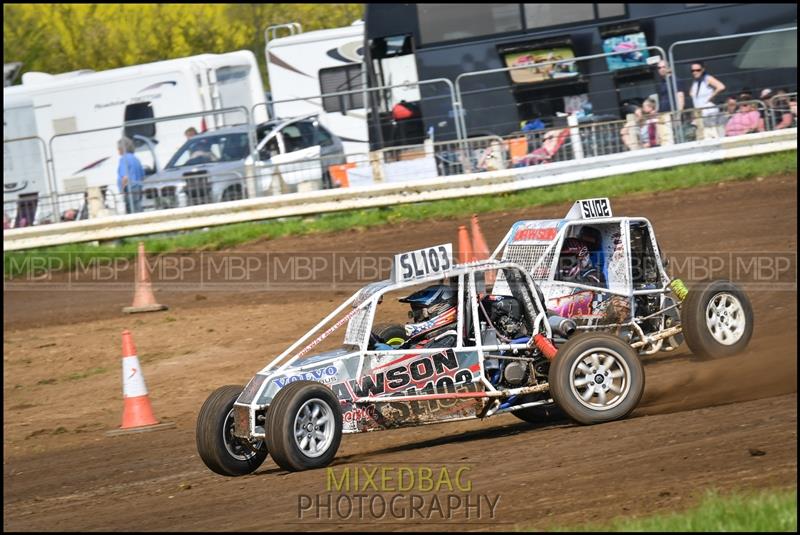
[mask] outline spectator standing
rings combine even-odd
[[[714,98],[727,89],[725,85],[716,78],[706,72],[704,64],[700,61],[691,63],[691,73],[693,80],[689,91],[695,110],[695,118],[700,121],[695,125],[702,131],[703,139],[717,138],[718,134],[716,127],[718,120],[719,110],[714,104]]]
[[[126,209],[126,213],[137,213],[141,212],[142,196],[142,184],[144,177],[144,170],[139,160],[134,154],[134,145],[131,139],[124,137],[118,141],[118,149],[120,157],[117,174],[117,183],[119,190],[124,196]]]
[[[665,59],[658,62],[659,83],[658,88],[658,112],[661,113],[675,111],[680,111],[684,109],[684,93],[678,90],[675,96],[677,110],[673,110],[669,97],[668,76],[672,73]]]
[[[743,93],[739,99],[739,106],[737,111],[728,122],[725,127],[725,132],[726,136],[735,136],[750,133],[764,131],[764,123],[758,111],[751,101],[751,96]]]
[[[191,139],[193,137],[198,134],[197,130],[193,127],[190,127],[185,130],[184,134],[185,134],[187,140]]]

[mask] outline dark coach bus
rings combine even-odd
[[[467,135],[510,134],[536,118],[550,119],[580,109],[604,121],[624,117],[624,106],[658,92],[657,52],[636,53],[635,48],[657,45],[667,51],[673,42],[731,35],[797,25],[796,4],[367,4],[365,12],[365,59],[368,87],[442,78],[454,81],[459,74],[557,59],[566,59],[634,48],[631,54],[563,64],[550,72],[534,73],[527,69],[466,78],[461,83]],[[767,39],[757,36],[679,46],[674,49],[678,88],[686,93],[690,82],[689,62],[702,59],[708,71],[727,85],[726,95],[749,89],[757,99],[760,88],[783,88],[796,92],[796,32],[782,32]],[[370,92],[368,113],[371,149],[415,143],[432,134],[436,140],[455,139],[456,129],[449,96],[443,83],[438,85]],[[401,120],[391,112],[402,100],[406,105]]]

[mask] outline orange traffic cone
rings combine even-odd
[[[473,214],[471,221],[471,229],[473,252],[473,260],[485,260],[489,259],[490,253],[487,243],[480,228],[477,215]],[[485,272],[485,282],[488,287],[492,287],[496,278],[496,272],[492,270]]]
[[[121,428],[106,433],[109,435],[114,435],[170,428],[175,426],[174,422],[159,423],[153,413],[143,375],[131,334],[128,330],[124,330],[122,334],[123,347],[122,366],[123,388],[124,407]]]
[[[135,294],[132,306],[122,308],[123,313],[131,313],[157,311],[169,309],[166,305],[158,304],[153,293],[148,270],[147,271],[146,259],[143,242],[139,242],[138,247],[138,251],[135,286]]]
[[[485,260],[489,258],[489,248],[480,228],[477,215],[473,214],[471,221],[471,234],[472,238],[473,260]]]
[[[473,258],[472,248],[467,228],[463,225],[458,227],[458,262],[461,264],[471,262]]]

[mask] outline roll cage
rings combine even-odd
[[[604,295],[606,299],[612,296],[623,297],[630,307],[629,320],[616,323],[577,325],[580,330],[592,330],[614,328],[632,328],[640,338],[631,344],[633,348],[642,348],[653,343],[646,353],[651,353],[660,349],[665,327],[662,322],[660,328],[648,332],[641,325],[652,318],[678,308],[678,303],[668,295],[671,291],[672,278],[667,274],[651,221],[643,217],[610,217],[610,202],[606,199],[578,200],[564,219],[518,221],[511,228],[489,258],[515,262],[528,272],[545,293],[548,305],[552,306],[556,295],[585,291]],[[589,284],[565,280],[559,277],[560,254],[566,239],[577,236],[582,227],[605,229],[606,238],[614,232],[618,233],[619,245],[615,259],[614,277],[606,277],[605,285]],[[646,310],[643,315],[637,311],[637,297],[660,296],[660,306],[656,313]],[[582,209],[585,204],[604,202],[609,216],[588,215]],[[606,250],[606,261],[612,255]]]
[[[258,374],[273,374],[280,373],[294,364],[324,339],[347,323],[345,342],[346,348],[363,353],[400,354],[405,350],[369,350],[369,337],[374,320],[376,309],[385,294],[422,284],[447,280],[458,285],[458,305],[456,349],[475,348],[482,364],[484,351],[512,350],[525,348],[526,344],[500,344],[484,345],[476,341],[481,341],[480,322],[470,321],[474,318],[480,318],[478,307],[478,293],[485,293],[485,282],[475,276],[490,270],[497,270],[503,273],[515,273],[515,280],[511,281],[517,292],[527,287],[529,304],[525,309],[527,317],[533,327],[533,332],[544,332],[548,338],[553,335],[546,319],[546,309],[537,290],[535,281],[523,267],[513,262],[489,260],[458,265],[441,274],[413,278],[402,282],[386,280],[370,284],[355,293],[265,367]],[[336,323],[325,331],[321,329],[345,311],[349,307],[353,308]],[[320,332],[319,336],[297,352],[301,345]],[[441,351],[441,348],[427,349],[417,349],[420,353]],[[465,345],[467,340],[476,340],[474,345]],[[363,358],[356,374],[361,375]],[[465,296],[469,301],[469,310],[465,306]]]

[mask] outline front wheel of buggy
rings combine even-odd
[[[549,380],[551,395],[556,404],[571,418],[581,424],[596,424],[624,418],[636,408],[643,394],[645,381],[644,371],[638,356],[630,346],[617,337],[609,334],[587,333],[570,338],[558,351],[550,368]]]
[[[311,381],[296,381],[282,388],[273,399],[267,412],[267,424],[266,431],[268,448],[274,460],[280,467],[290,471],[297,471],[325,467],[333,460],[340,444],[342,433],[342,415],[338,399],[331,389],[317,382]]]
[[[230,385],[218,388],[207,398],[198,415],[196,427],[196,444],[199,455],[208,468],[218,474],[228,476],[240,476],[250,474],[260,466],[269,454],[263,441],[252,443],[233,435],[234,422],[233,413],[233,404],[243,390],[241,386]]]
[[[681,307],[681,321],[684,338],[692,353],[701,358],[716,358],[734,355],[744,350],[748,344],[753,332],[754,316],[751,304],[745,293],[730,281],[721,280],[698,284],[691,288]]]

